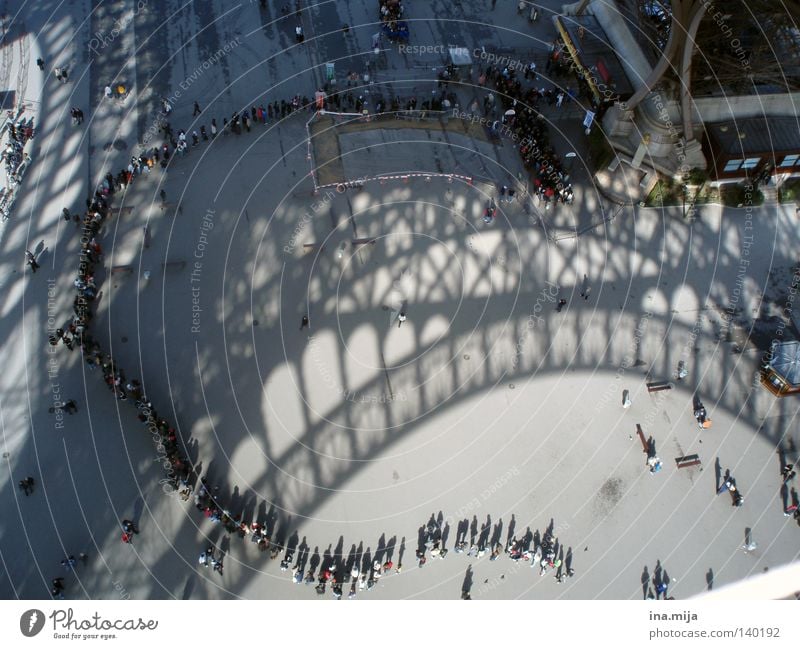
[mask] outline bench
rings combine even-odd
[[[693,466],[701,465],[701,460],[697,454],[688,455],[686,456],[675,458],[677,469],[687,468]]]

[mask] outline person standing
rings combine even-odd
[[[300,330],[301,330],[307,327],[310,327],[310,323],[309,318],[307,314],[302,315]]]
[[[24,494],[27,496],[33,492],[34,480],[32,477],[27,477],[19,481],[19,488],[23,490]]]
[[[295,28],[296,38],[296,42],[301,45],[304,41],[304,36],[302,27],[299,25]]]
[[[217,133],[217,127],[215,119],[212,119],[211,124],[211,136],[212,140],[216,137]]]
[[[138,534],[139,531],[134,522],[128,519],[124,519],[121,523],[123,529],[125,533],[132,535],[133,534]]]
[[[30,250],[26,250],[25,254],[27,263],[30,265],[31,270],[35,273],[40,266],[36,260],[35,256]]]
[[[400,328],[403,323],[407,320],[407,318],[406,314],[402,311],[401,311],[398,317],[398,328]]]
[[[44,60],[40,57],[36,60],[37,67],[38,66],[41,71],[44,71],[45,65],[45,64]]]

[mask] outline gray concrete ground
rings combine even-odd
[[[774,207],[753,212],[704,207],[695,223],[685,224],[678,211],[625,209],[614,218],[578,163],[576,204],[545,211],[530,199],[502,205],[492,225],[480,218],[492,185],[417,179],[366,183],[362,190],[312,192],[303,113],[240,135],[220,135],[114,197],[115,215],[103,228],[104,272],[93,331],[131,377],[139,376],[160,413],[177,424],[185,450],[233,509],[277,520],[277,537],[308,546],[307,565],[325,555],[389,557],[404,570],[385,576],[364,598],[457,598],[471,564],[473,598],[642,598],[659,568],[670,577],[670,594],[681,599],[797,559],[797,528],[782,512],[778,448],[790,449],[797,404],[791,398],[777,401],[755,382],[766,312],[787,300],[799,237],[793,213]],[[75,69],[68,85],[44,77],[34,163],[14,215],[3,234],[4,329],[1,405],[5,473],[0,478],[0,592],[5,597],[43,597],[63,555],[89,552],[89,561],[68,578],[69,598],[314,598],[313,588],[297,585],[249,542],[228,536],[185,501],[162,493],[155,449],[129,403],[117,402],[75,351],[48,349],[46,318],[67,319],[79,246],[76,227],[59,220],[62,206],[78,210],[90,187],[153,137],[161,97],[174,98],[173,127],[191,130],[244,106],[313,92],[325,61],[364,73],[375,19],[372,3],[325,3],[302,12],[307,46],[294,47],[294,17],[282,18],[276,3],[182,8],[170,2],[135,13],[133,2],[102,6],[85,21],[78,8],[45,7],[25,24],[48,62],[67,59]],[[342,134],[343,168],[352,178],[402,171],[449,171],[506,182],[520,171],[514,149],[456,137],[431,123],[431,128]],[[544,50],[553,29],[543,20],[532,28],[503,0],[494,12],[477,0],[450,7],[411,4],[412,43]],[[576,576],[562,584],[502,555],[495,561],[453,552],[461,520],[500,542],[551,526]],[[410,59],[390,50],[372,72],[380,83],[419,70],[392,84],[404,97],[428,88],[437,60]],[[418,567],[414,557],[420,527],[441,514],[449,555]],[[551,116],[557,149],[584,152],[577,113]],[[747,499],[740,509],[715,492],[722,472],[730,468]],[[210,542],[226,553],[224,577],[197,565],[197,554]],[[665,468],[650,476],[635,427],[654,439]],[[142,531],[131,547],[120,544],[117,520],[133,517]],[[715,424],[701,431],[692,416],[692,396],[701,397]],[[23,250],[42,241],[41,271],[23,269]],[[88,123],[80,130],[69,124],[68,103],[84,105]],[[103,99],[104,86],[123,81],[131,94],[123,101]],[[76,415],[47,412],[64,397],[79,401]],[[30,473],[40,485],[26,498],[15,484]],[[698,453],[702,465],[678,470],[675,457]],[[648,394],[647,381],[672,381],[674,389]],[[746,529],[759,544],[752,553],[742,551]],[[115,20],[134,26],[110,40]],[[691,370],[683,382],[674,377],[679,360]],[[631,408],[622,408],[623,390],[630,391]],[[310,328],[299,331],[302,314],[310,316]],[[338,29],[344,21],[354,27],[346,37]],[[228,44],[214,65],[202,65]],[[192,117],[194,99],[205,112]]]

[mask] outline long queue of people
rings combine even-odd
[[[177,151],[181,142],[186,142],[184,130],[174,139],[168,123],[164,129],[165,142],[150,155],[132,157],[129,166],[116,175],[107,174],[92,198],[88,200],[83,217],[64,211],[64,218],[74,220],[81,230],[81,243],[78,268],[74,283],[76,291],[71,321],[50,335],[50,343],[55,346],[60,342],[71,350],[78,348],[90,370],[100,369],[105,384],[117,400],[131,403],[137,411],[137,417],[149,432],[163,461],[165,491],[176,492],[186,501],[194,494],[195,507],[209,520],[222,526],[229,534],[248,539],[274,560],[285,554],[279,563],[282,571],[291,571],[293,583],[316,584],[316,593],[323,594],[328,586],[335,598],[342,598],[344,583],[351,581],[350,598],[359,590],[370,590],[381,577],[392,571],[397,574],[402,570],[402,555],[395,568],[390,553],[385,560],[375,559],[361,566],[345,566],[335,560],[323,561],[316,566],[318,570],[305,568],[308,552],[297,552],[296,546],[289,547],[275,535],[274,519],[268,517],[267,521],[251,520],[242,512],[222,503],[218,488],[210,488],[207,477],[200,477],[180,447],[175,425],[159,415],[139,379],[126,377],[125,371],[91,334],[90,327],[99,288],[95,270],[104,256],[98,240],[99,231],[111,215],[109,196],[128,187],[138,175],[147,173],[157,164],[165,168],[172,150]],[[260,106],[233,115],[230,121],[223,119],[223,129],[236,133],[250,129],[251,123],[267,121],[310,106],[310,102],[298,96],[290,102],[274,102],[268,109]],[[527,537],[521,540],[511,539],[504,550],[512,560],[531,560],[541,565],[543,574],[547,566],[558,567],[559,563],[549,541],[539,542]],[[422,567],[427,560],[426,554],[443,559],[447,554],[441,524],[429,525],[417,552],[418,567]],[[222,556],[216,556],[213,546],[203,550],[199,563],[223,574]],[[472,544],[468,551],[462,538],[456,543],[455,553],[466,551],[469,556],[480,556],[488,550],[485,544]],[[495,542],[491,547],[493,560],[499,556],[501,546]],[[218,134],[216,121],[211,121],[211,138]],[[122,540],[130,544],[132,537],[126,530]],[[193,146],[199,142],[194,132]],[[556,578],[561,581],[560,570]]]
[[[532,77],[530,86],[525,88],[513,67],[500,68],[492,65],[484,72],[487,84],[492,84],[499,99],[503,125],[514,132],[520,142],[519,150],[524,166],[533,173],[533,191],[549,207],[551,203],[558,202],[569,204],[573,201],[573,191],[569,176],[550,141],[546,120],[539,110],[542,102],[561,104],[566,94],[542,88],[537,88],[535,70],[525,69],[525,84]],[[495,95],[490,93],[484,102],[484,110],[488,113],[495,111]]]

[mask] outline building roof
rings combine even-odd
[[[757,117],[707,124],[705,126],[709,138],[716,143],[720,151],[731,155],[780,151],[800,151],[800,122],[796,116],[787,116],[783,117]]]
[[[775,341],[772,345],[772,357],[769,364],[771,368],[789,384],[794,387],[800,386],[800,341],[785,341],[781,342]]]

